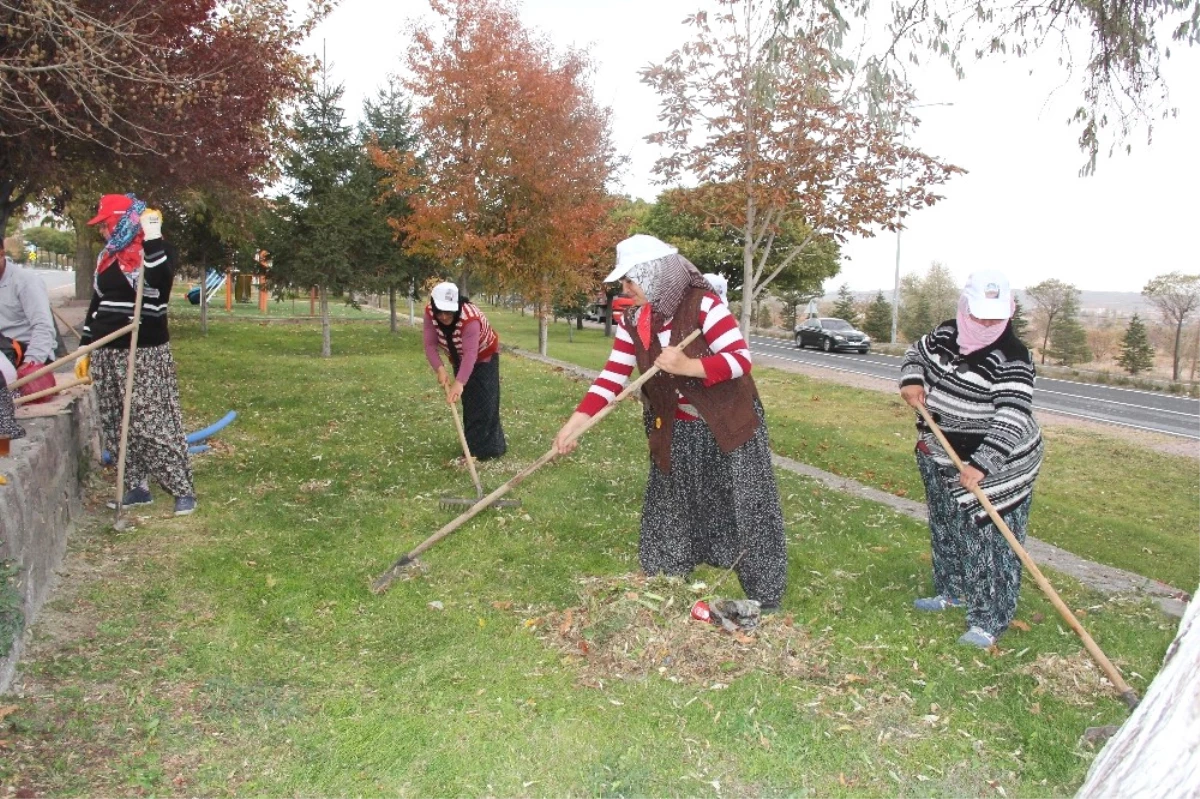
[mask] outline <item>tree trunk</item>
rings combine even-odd
[[[584,330],[583,323],[584,321],[582,313],[579,313],[576,318],[576,330]]]
[[[1200,782],[1200,631],[1200,602],[1192,600],[1181,623],[1177,636],[1167,651],[1162,669],[1151,683],[1142,701],[1095,759],[1076,797],[1193,797]]]
[[[322,350],[321,355],[326,358],[331,357],[331,334],[329,310],[328,295],[327,287],[323,285],[319,289],[319,297],[322,332]]]
[[[95,246],[96,242],[93,230],[86,225],[88,217],[76,218],[73,214],[72,221],[75,232],[75,300],[90,300],[93,286],[93,277],[97,252]]]
[[[208,307],[207,274],[207,267],[201,265],[200,300],[200,328],[202,335],[206,336],[208,331]]]
[[[396,291],[395,286],[389,286],[388,292],[390,319],[390,332],[394,334],[398,332],[398,319],[397,314]]]
[[[545,305],[538,308],[538,324],[539,354],[544,357],[548,356],[548,333],[549,325]]]
[[[1177,383],[1180,379],[1180,365],[1182,338],[1182,333],[1184,321],[1182,315],[1177,322],[1174,344],[1173,357],[1173,381]]]

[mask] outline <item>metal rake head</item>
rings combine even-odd
[[[455,509],[465,506],[472,506],[478,503],[483,497],[476,498],[443,496],[439,500],[439,505],[444,508]],[[498,499],[490,504],[490,508],[513,508],[520,507],[521,503],[519,499]]]

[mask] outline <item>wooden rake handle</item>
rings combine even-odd
[[[1125,682],[1120,673],[1094,641],[1046,578],[979,486],[970,489],[1034,580],[1061,616],[1079,637],[1095,662],[1099,665],[1118,692],[1121,698],[1132,711],[1140,701],[1133,689]],[[923,405],[916,405],[916,409],[960,472],[965,469],[964,464],[937,424]]]
[[[477,502],[409,552],[397,560],[371,584],[371,591],[376,594],[384,592],[400,573],[402,569],[431,547],[449,535],[559,455],[557,448],[552,446],[547,452],[508,481]],[[604,418],[623,400],[638,390],[647,381],[660,371],[659,367],[653,366],[627,386],[615,399],[587,421],[567,442],[575,441]],[[689,345],[702,333],[698,328],[676,345],[682,349]]]
[[[93,382],[90,376],[82,378],[73,377],[69,380],[46,389],[31,394],[18,397],[13,400],[15,406],[19,406],[56,393],[61,392],[79,385],[89,385]]]
[[[9,390],[15,389],[91,351],[103,346],[113,340],[133,331],[137,324],[131,323],[105,336],[79,348],[65,356],[43,366],[34,372],[20,378],[8,385]]]
[[[466,437],[463,422],[459,415],[457,404],[448,402],[449,407],[469,471],[476,490],[477,497],[483,497],[482,484],[477,471],[474,458],[470,451]],[[449,397],[449,387],[446,387],[447,400]],[[449,373],[453,376],[451,369]]]

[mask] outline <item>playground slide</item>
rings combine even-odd
[[[214,294],[224,286],[226,279],[224,272],[211,268],[206,273],[205,285],[207,292],[207,297],[210,302]],[[200,287],[198,286],[191,289],[187,294],[187,298],[190,303],[194,305],[200,305]]]

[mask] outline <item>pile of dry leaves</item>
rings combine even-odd
[[[637,678],[655,674],[674,682],[712,686],[755,671],[789,678],[810,679],[828,676],[827,643],[814,637],[788,615],[766,615],[754,631],[730,633],[713,624],[691,618],[691,605],[709,591],[702,584],[691,585],[676,578],[633,575],[581,579],[581,605],[563,610],[553,610],[525,621],[548,646],[579,662],[583,671],[581,681],[591,684],[598,680]]]

